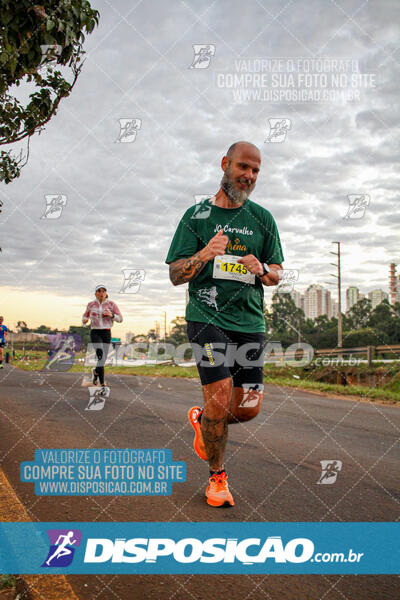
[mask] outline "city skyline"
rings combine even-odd
[[[133,333],[134,335],[145,334],[152,329],[156,329],[157,322],[161,332],[165,331],[164,320],[164,313],[167,312],[166,323],[167,321],[167,332],[171,327],[171,323],[175,318],[184,316],[185,308],[187,300],[187,285],[181,286],[182,294],[182,308],[181,312],[170,314],[174,309],[170,311],[161,310],[159,314],[154,316],[153,320],[149,317],[149,327],[133,327],[134,319],[131,317],[124,318],[123,324],[117,324],[113,330],[113,336],[124,338],[129,333]],[[36,315],[36,321],[29,322],[29,319],[22,317],[8,321],[10,329],[15,331],[16,327],[17,321],[25,321],[30,329],[38,328],[43,325],[59,329],[67,329],[71,326],[81,326],[81,314],[75,322],[70,322],[66,319],[61,325],[57,323],[57,317],[53,317],[55,320],[51,322],[45,317],[42,319]],[[330,312],[319,312],[319,314],[328,314],[330,319],[332,315],[337,317],[337,300],[332,296],[332,292],[322,284],[314,283],[300,291],[294,285],[294,291],[289,293],[292,297],[297,294],[304,297],[307,289],[313,286],[317,286],[330,294],[332,305]],[[362,293],[357,286],[350,286],[342,291],[342,313],[345,314],[348,310],[346,298],[348,290],[352,288],[357,289],[360,293],[360,299],[367,296],[373,292],[380,290],[389,300],[389,293],[379,288]],[[51,305],[47,309],[43,309],[43,305],[40,305],[40,310],[45,310],[46,315],[52,314],[51,309],[58,311],[64,302],[63,298],[59,298],[60,306],[54,306],[53,299]],[[266,305],[268,309],[272,306],[272,297],[276,290],[275,286],[274,288],[264,288],[270,293],[266,295]],[[75,307],[82,306],[82,314],[85,307],[81,305],[78,298],[74,296],[73,303]],[[305,308],[301,303],[295,301],[296,306],[303,309],[307,318],[311,318]],[[22,305],[17,302],[14,310],[18,310],[19,305],[22,312]],[[26,304],[26,298],[22,301]]]

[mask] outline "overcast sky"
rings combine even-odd
[[[398,162],[399,117],[399,4],[395,1],[267,1],[163,2],[152,0],[137,2],[95,0],[92,5],[100,11],[100,24],[86,40],[86,60],[76,86],[41,135],[32,138],[29,161],[18,180],[0,189],[4,205],[0,218],[1,246],[1,311],[11,327],[21,318],[32,326],[42,324],[65,326],[78,323],[95,284],[104,282],[123,313],[126,321],[113,332],[146,331],[167,311],[168,320],[184,313],[184,286],[172,288],[164,260],[177,223],[197,194],[213,194],[219,188],[221,159],[230,143],[243,139],[256,143],[262,152],[262,167],[251,199],[269,209],[277,221],[285,256],[285,268],[299,270],[298,291],[311,284],[332,281],[331,289],[336,297],[331,242],[342,241],[343,289],[354,284],[364,292],[379,287],[387,291],[389,261],[399,262]],[[310,89],[312,99],[275,101],[267,96],[272,88],[271,63],[264,63],[263,98],[243,97],[239,82],[235,88],[228,87],[233,75],[258,65],[254,58],[270,59],[289,58],[295,66],[294,87],[287,78],[289,62],[283,61],[285,76],[279,83],[280,90],[307,89],[299,73],[305,74],[304,59],[328,58],[324,72],[330,85],[329,67],[334,59],[348,61],[341,87],[360,95],[355,101],[316,101],[316,89]],[[145,278],[137,294],[120,294],[125,268],[145,269]],[[59,219],[43,219],[46,195],[65,195],[67,200]],[[345,218],[349,205],[348,194],[363,195],[370,201],[362,218]],[[120,119],[141,119],[135,141],[119,143]],[[284,119],[289,127],[284,142],[266,141],[271,133],[269,119]],[[211,58],[193,69],[194,45],[210,45]],[[349,88],[354,64],[366,77]],[[319,77],[316,88],[322,87],[324,81]]]

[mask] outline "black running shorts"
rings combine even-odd
[[[187,321],[187,334],[193,350],[202,385],[206,385],[232,376],[234,387],[248,387],[255,384],[260,390],[263,382],[264,351],[266,340],[264,333],[248,333],[226,330],[211,324],[199,322]]]

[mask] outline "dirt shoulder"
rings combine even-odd
[[[22,575],[17,578],[15,592],[21,600],[65,600],[79,600],[75,594],[64,576],[60,575]],[[3,471],[0,468],[0,522],[24,522],[31,521],[27,512],[11,485]],[[4,595],[0,591],[0,600],[16,597],[13,590],[4,590]]]

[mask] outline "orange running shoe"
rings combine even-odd
[[[221,474],[214,474],[209,477],[209,483],[206,489],[206,495],[208,504],[215,507],[230,506],[234,506],[234,501],[232,495],[229,490],[228,483],[227,479],[228,479],[227,475],[224,470]]]
[[[194,450],[199,457],[204,460],[208,460],[200,424],[198,420],[199,415],[203,412],[201,408],[197,406],[193,406],[188,412],[188,417],[191,424],[195,431],[195,435],[193,443]]]

